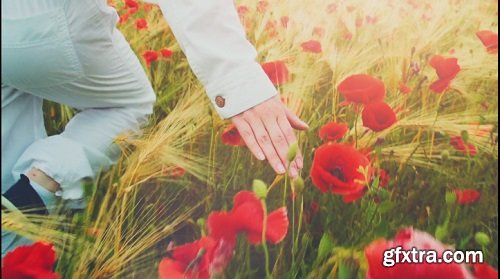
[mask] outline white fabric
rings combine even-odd
[[[120,149],[112,143],[118,135],[139,129],[140,125],[146,123],[147,115],[151,114],[155,97],[152,87],[138,59],[123,36],[115,27],[118,19],[116,11],[106,5],[105,0],[2,0],[2,72],[2,194],[19,179],[19,176],[33,167],[39,168],[61,184],[63,199],[78,199],[82,197],[81,179],[94,178],[99,171],[110,166],[118,157]],[[43,98],[79,109],[61,134],[48,137],[45,131],[42,109]]]
[[[79,199],[82,194],[80,183],[83,178],[94,177],[98,171],[109,166],[116,160],[119,150],[112,143],[116,136],[129,130],[135,131],[151,112],[155,97],[150,84],[137,58],[122,35],[115,27],[118,17],[115,10],[107,6],[106,0],[2,0],[2,192],[6,191],[20,176],[32,167],[39,168],[61,184],[63,199]],[[160,0],[155,2],[159,4],[165,17],[185,54],[194,72],[204,85],[211,101],[221,117],[228,118],[240,113],[276,95],[276,90],[256,60],[257,52],[247,39],[232,0]],[[69,123],[62,134],[48,137],[45,132],[42,108],[43,98],[82,110]],[[225,107],[218,107],[215,101],[218,95],[225,99]]]
[[[145,2],[155,3],[159,5],[165,18],[173,32],[187,58],[192,69],[204,86],[210,99],[219,114],[223,118],[229,118],[271,98],[278,93],[261,67],[256,61],[257,53],[255,49],[247,39],[235,8],[233,0],[149,0]],[[215,100],[218,95],[225,99],[225,106],[221,108],[216,105]]]

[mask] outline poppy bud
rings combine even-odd
[[[447,161],[449,158],[450,154],[448,150],[443,150],[441,154],[441,158],[443,161]]]
[[[489,245],[490,241],[490,240],[489,236],[485,233],[481,232],[477,232],[475,235],[475,241],[479,244],[484,247],[485,246]]]
[[[293,188],[295,192],[300,193],[303,191],[304,187],[304,180],[299,176],[294,180],[292,182]]]
[[[267,186],[263,181],[256,179],[253,182],[252,188],[257,197],[263,200],[265,200],[267,197]]]
[[[464,131],[461,132],[461,136],[464,142],[467,143],[469,140],[469,134],[468,132],[464,130]]]
[[[447,227],[443,226],[439,226],[436,228],[435,235],[436,239],[441,240],[442,240],[447,236],[448,232],[448,231]]]
[[[447,191],[445,198],[446,204],[450,206],[455,204],[457,200],[457,197],[455,192],[453,191]]]
[[[298,148],[298,144],[297,143],[293,143],[289,148],[287,156],[287,160],[290,162],[294,160],[297,155]]]
[[[356,260],[352,258],[345,259],[339,266],[338,274],[338,278],[341,279],[356,278],[359,268],[359,264]]]

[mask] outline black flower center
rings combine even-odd
[[[347,180],[345,176],[344,175],[344,174],[341,169],[337,167],[338,168],[336,168],[331,171],[330,170],[330,174],[337,178],[343,182],[347,182]]]

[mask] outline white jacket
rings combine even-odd
[[[164,16],[171,28],[180,46],[186,55],[192,69],[204,86],[210,99],[221,117],[228,118],[240,113],[276,95],[276,90],[256,60],[257,53],[255,49],[247,39],[244,29],[240,22],[233,0],[149,0],[148,2],[159,4]],[[216,103],[217,96],[221,96],[225,101],[224,107],[220,107]]]

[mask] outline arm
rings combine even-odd
[[[247,39],[232,0],[158,0],[153,2],[158,3],[178,42],[187,57],[193,71],[203,84],[211,101],[222,118],[230,118],[238,129],[250,150],[260,160],[267,159],[275,171],[281,174],[285,172],[287,149],[296,139],[293,129],[307,129],[307,125],[285,107],[278,98],[276,90],[256,60],[257,52]],[[292,166],[291,175],[296,176],[302,167],[302,159],[300,155]]]

